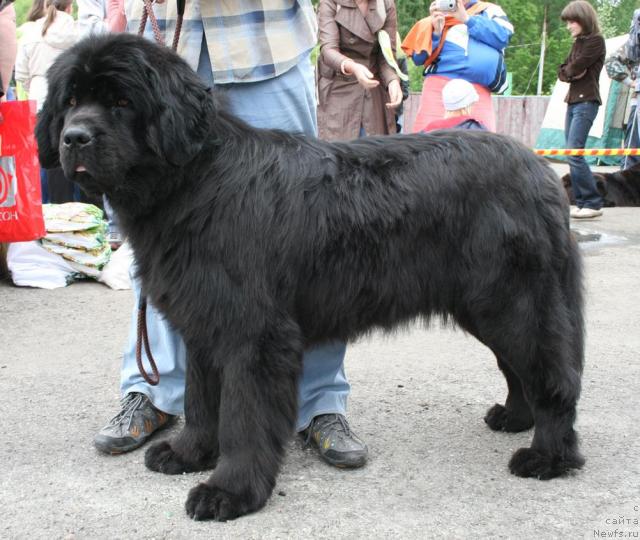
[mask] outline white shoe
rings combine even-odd
[[[581,209],[578,207],[571,207],[570,212],[570,217],[575,218],[576,218]]]
[[[584,207],[584,208],[578,209],[575,213],[572,211],[570,216],[576,219],[591,219],[599,217],[603,215],[603,211],[600,209],[593,209]]]

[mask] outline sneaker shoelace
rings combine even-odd
[[[314,431],[324,431],[329,432],[334,426],[338,433],[343,432],[345,437],[350,437],[350,428],[345,418],[339,414],[335,414],[331,415],[321,415],[324,417],[319,420],[314,419],[309,429],[305,440],[305,444],[309,444]]]
[[[141,407],[146,397],[144,394],[135,392],[126,395],[121,401],[121,411],[109,422],[108,426],[115,426],[122,423],[127,422],[127,429],[129,429],[131,425],[135,411]]]

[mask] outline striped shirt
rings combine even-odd
[[[203,36],[205,37],[215,84],[256,82],[273,78],[285,73],[294,66],[315,46],[317,38],[317,25],[315,13],[310,0],[187,0],[178,49],[178,53],[197,71]],[[154,9],[165,43],[170,46],[173,40],[177,15],[176,0],[166,0],[161,4],[154,4]],[[137,33],[144,5],[142,0],[127,0],[128,31]],[[153,39],[150,23],[146,23],[145,36]]]

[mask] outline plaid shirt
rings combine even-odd
[[[303,55],[315,46],[317,37],[317,25],[315,13],[310,0],[187,0],[178,49],[179,54],[197,71],[204,31],[215,84],[255,82],[276,77],[284,73],[297,64]],[[154,4],[154,11],[166,44],[171,46],[177,15],[176,0],[166,0],[161,4]],[[144,5],[142,0],[127,0],[128,31],[137,33]],[[150,25],[148,21],[144,36],[153,39]]]

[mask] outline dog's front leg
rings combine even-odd
[[[218,424],[221,384],[221,369],[211,362],[210,351],[199,351],[187,345],[188,351],[185,398],[185,424],[180,434],[170,441],[161,441],[151,446],[145,454],[145,464],[149,469],[166,474],[178,474],[213,469],[216,463],[219,451],[218,442]]]
[[[223,521],[235,518],[262,508],[273,490],[286,443],[293,430],[297,408],[297,384],[302,362],[302,346],[297,331],[292,324],[274,325],[260,334],[254,342],[240,344],[226,361],[223,371],[218,434],[220,449],[218,464],[211,477],[191,490],[186,503],[187,514],[197,520],[212,519]]]

